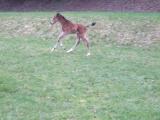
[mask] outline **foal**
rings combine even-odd
[[[77,35],[77,40],[75,45],[69,50],[66,52],[70,52],[74,50],[76,46],[80,43],[80,39],[81,39],[85,42],[88,49],[88,52],[86,56],[89,56],[90,54],[90,50],[89,41],[84,37],[84,33],[85,34],[87,29],[85,28],[93,26],[97,23],[94,23],[94,21],[91,25],[85,26],[81,24],[77,23],[74,23],[66,19],[61,14],[57,13],[53,18],[50,23],[53,25],[54,24],[57,22],[61,22],[60,23],[62,27],[63,32],[59,35],[57,42],[53,49],[52,48],[51,52],[55,50],[58,45],[59,42],[60,44],[60,46],[64,49],[66,49],[63,45],[61,40],[65,35],[72,34],[76,33]]]

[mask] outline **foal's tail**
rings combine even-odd
[[[94,26],[96,23],[94,21],[91,25],[85,26],[89,28],[90,27]]]

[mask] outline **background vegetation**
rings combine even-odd
[[[0,0],[0,11],[23,11],[44,11],[42,12],[47,11],[47,12],[54,11],[121,11],[140,12],[160,12],[160,1],[158,0],[87,0],[89,1],[83,0]]]

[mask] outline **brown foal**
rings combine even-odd
[[[77,35],[77,40],[75,45],[69,50],[66,52],[70,52],[74,50],[76,46],[80,43],[80,39],[81,39],[85,42],[88,49],[88,52],[86,56],[89,56],[90,54],[90,48],[89,41],[85,38],[84,34],[85,35],[87,29],[85,28],[93,26],[97,23],[94,23],[94,21],[91,25],[85,26],[81,24],[77,23],[74,23],[66,19],[61,14],[57,13],[53,18],[50,23],[53,25],[54,24],[57,22],[61,22],[60,23],[62,27],[63,32],[59,35],[57,42],[53,49],[52,48],[51,52],[55,50],[58,45],[59,42],[60,44],[60,45],[64,50],[65,48],[62,43],[62,40],[61,40],[65,35],[72,34],[76,33]]]

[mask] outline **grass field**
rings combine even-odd
[[[95,120],[160,120],[160,13],[132,13],[110,12],[66,12],[60,13],[73,22],[78,22],[87,25],[91,24],[93,21],[98,23],[93,27],[88,29],[87,34],[91,47],[91,56],[85,56],[87,53],[87,48],[82,40],[80,44],[72,53],[66,53],[75,43],[76,35],[70,35],[63,38],[63,43],[67,50],[65,51],[58,47],[57,50],[51,53],[50,51],[55,44],[58,36],[62,32],[59,23],[52,26],[49,24],[50,20],[55,14],[42,12],[24,13],[10,12],[12,13],[0,13],[0,120]]]

